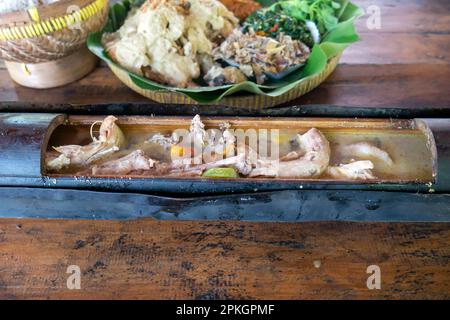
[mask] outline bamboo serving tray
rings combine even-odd
[[[218,102],[210,103],[206,103],[203,105],[218,105],[237,108],[255,110],[273,107],[295,99],[309,92],[318,86],[327,79],[337,66],[341,56],[337,56],[330,59],[324,70],[320,73],[299,83],[296,87],[281,95],[275,97],[251,94],[243,95],[235,95],[228,96]],[[169,104],[177,104],[198,105],[198,102],[181,93],[167,90],[152,90],[144,89],[136,85],[131,79],[126,71],[112,64],[108,64],[111,70],[125,85],[141,95],[160,103]]]

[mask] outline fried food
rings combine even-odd
[[[229,10],[233,12],[235,16],[239,18],[240,20],[244,20],[249,16],[255,11],[261,8],[261,4],[255,1],[251,0],[220,0]]]
[[[128,70],[156,81],[177,87],[186,87],[197,86],[192,80],[198,78],[201,73],[199,62],[199,55],[211,55],[215,40],[226,38],[238,24],[238,19],[221,2],[214,0],[148,0],[139,8],[131,11],[122,27],[116,32],[112,34],[105,34],[102,40],[104,46],[109,56],[116,62]]]

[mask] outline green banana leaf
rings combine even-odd
[[[354,24],[355,19],[363,14],[361,9],[347,0],[334,0],[342,5],[338,24],[324,36],[321,43],[314,46],[308,59],[304,67],[280,80],[271,80],[262,85],[259,85],[251,81],[246,81],[238,84],[213,87],[203,86],[192,88],[177,88],[161,84],[150,80],[128,71],[118,65],[110,59],[104,50],[101,41],[102,33],[116,31],[123,23],[131,6],[130,0],[125,0],[121,3],[117,3],[110,8],[108,23],[102,31],[89,35],[87,42],[88,48],[97,56],[109,64],[125,70],[129,75],[131,80],[139,87],[147,90],[160,91],[170,91],[182,93],[188,96],[192,99],[200,103],[215,103],[227,96],[244,92],[274,97],[279,96],[287,92],[302,82],[318,74],[324,70],[329,59],[342,53],[345,48],[351,44],[359,40]],[[259,2],[264,6],[268,6],[277,1],[270,0],[260,0]]]

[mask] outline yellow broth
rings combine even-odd
[[[317,127],[326,137],[330,143],[331,151],[330,165],[346,164],[353,160],[371,160],[374,164],[373,172],[377,180],[392,181],[412,181],[429,182],[433,180],[433,156],[427,141],[426,135],[421,130],[405,129],[333,128],[328,127],[324,128]],[[151,126],[140,124],[118,124],[126,136],[127,144],[125,148],[102,160],[100,162],[119,158],[137,149],[143,150],[147,156],[160,161],[170,161],[170,151],[152,143],[146,142],[155,134],[170,135],[174,129],[184,128],[188,130],[189,126],[181,126],[167,125]],[[91,142],[88,125],[65,125],[57,128],[52,135],[47,148],[47,152],[52,152],[52,146],[71,144],[87,145]],[[394,162],[394,166],[388,166],[382,161],[370,158],[361,159],[356,157],[351,159],[344,157],[337,152],[337,147],[357,142],[367,142],[387,152]],[[280,126],[278,142],[281,157],[292,151],[292,141],[296,135],[305,133],[309,128],[297,127],[293,130],[292,125]],[[80,168],[68,167],[57,174],[73,174],[80,171]],[[248,125],[232,126],[232,129],[244,129],[252,128]],[[324,174],[319,178],[331,179]],[[99,134],[94,129],[94,135]],[[270,151],[270,141],[268,147]]]

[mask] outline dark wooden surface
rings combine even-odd
[[[190,298],[204,299],[223,298],[327,298],[350,299],[379,298],[450,298],[450,223],[395,224],[391,223],[314,223],[292,224],[257,223],[155,222],[150,220],[129,222],[109,222],[5,219],[0,221],[0,298]],[[338,69],[322,86],[291,104],[324,104],[373,107],[444,108],[450,107],[449,85],[450,69],[450,1],[385,0],[381,1],[355,1],[364,8],[373,3],[381,7],[382,29],[367,30],[364,17],[357,25],[363,40],[347,50]],[[12,83],[5,70],[0,69],[0,101],[15,103],[87,103],[148,102],[119,83],[105,66],[101,66],[86,78],[63,88],[41,91],[22,88]],[[368,290],[366,286],[366,267],[375,263],[381,267],[382,290]],[[75,264],[82,269],[81,290],[68,290],[66,286],[66,267]]]
[[[177,299],[252,298],[302,299],[319,298],[342,299],[383,298],[450,298],[450,271],[448,266],[450,229],[444,224],[384,224],[324,223],[285,224],[165,222],[140,221],[126,222],[93,222],[25,220],[21,221],[5,219],[0,224],[0,255],[2,263],[0,271],[0,297],[5,298],[141,298]],[[66,269],[68,265],[79,265],[81,269],[81,290],[68,290],[66,286]],[[382,290],[368,290],[366,268],[373,263],[381,267]]]

